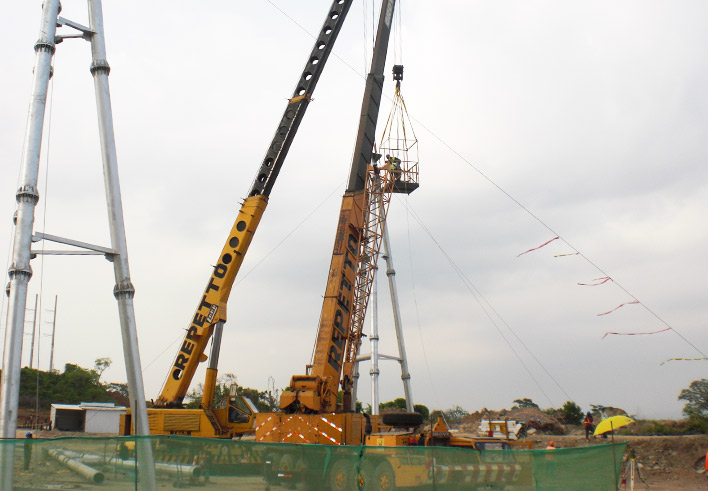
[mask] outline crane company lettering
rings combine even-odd
[[[337,307],[333,320],[333,326],[331,338],[331,342],[328,354],[328,363],[335,370],[339,371],[342,364],[343,353],[349,329],[350,315],[349,315],[352,302],[353,292],[353,280],[355,277],[355,266],[354,262],[358,253],[359,243],[355,234],[350,232],[347,238],[347,245],[344,251],[343,265],[341,269],[341,274],[336,297]]]
[[[228,270],[228,266],[220,262],[215,267],[199,306],[187,333],[173,365],[173,369],[171,375],[174,380],[180,380],[183,372],[189,362],[195,346],[200,335],[198,333],[205,325],[210,326],[217,317],[218,309],[218,304],[207,302],[207,296],[212,292],[218,292],[220,288],[216,281],[224,278]],[[222,261],[229,263],[232,257],[228,254],[222,257]],[[206,315],[201,312],[207,312]]]

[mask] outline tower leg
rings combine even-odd
[[[106,59],[101,0],[88,0],[90,28],[95,32],[91,37],[92,62],[90,70],[93,76],[97,107],[101,150],[112,248],[115,252],[112,258],[116,283],[114,293],[118,306],[131,407],[136,435],[149,435],[149,430],[137,336],[133,300],[135,290],[130,279],[120,186],[117,165],[117,158],[108,80],[110,69]],[[148,490],[156,488],[152,450],[149,440],[139,440],[139,477],[142,488]]]
[[[401,370],[401,377],[403,384],[406,403],[406,408],[408,412],[413,412],[414,407],[410,382],[410,375],[408,368],[401,320],[395,278],[395,271],[392,258],[387,228],[384,226],[383,240],[384,258],[387,266],[386,273],[388,280],[393,312],[394,324],[397,340]]]
[[[26,130],[25,147],[22,163],[20,187],[17,192],[16,226],[14,235],[12,263],[9,269],[8,305],[5,340],[0,387],[0,438],[15,438],[16,434],[23,334],[28,285],[32,272],[30,265],[30,250],[35,208],[38,201],[37,185],[42,134],[48,87],[51,71],[51,62],[55,49],[56,22],[59,10],[59,0],[44,0],[39,38],[35,46],[35,59],[32,94]],[[13,465],[14,445],[1,445],[0,450],[0,490],[13,489]]]

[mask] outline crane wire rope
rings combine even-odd
[[[427,375],[431,390],[433,391],[433,396],[434,400],[439,402],[440,399],[438,394],[437,387],[433,380],[430,369],[427,353],[425,349],[425,344],[423,336],[423,332],[420,320],[419,308],[415,284],[415,276],[413,264],[413,248],[410,233],[409,215],[407,212],[406,216],[407,230],[408,254],[411,279],[411,286],[413,301],[415,309],[415,315],[419,338]]]
[[[608,274],[597,264],[579,250],[538,216],[488,176],[442,138],[413,116],[410,116],[411,120],[421,127],[429,134],[485,180],[494,187],[531,217],[574,251],[579,256],[603,275],[611,278],[612,283],[614,284],[641,306],[669,330],[674,333],[682,340],[705,358],[708,356],[692,342],[657,313]],[[266,0],[310,36],[315,37],[292,18],[274,4],[271,0]],[[332,54],[361,78],[360,73],[333,51]],[[386,95],[382,95],[385,97],[391,99]]]
[[[407,213],[411,215],[440,251],[477,302],[482,310],[509,348],[514,354],[526,371],[529,376],[534,382],[552,406],[554,404],[530,369],[505,335],[490,312],[497,316],[501,322],[561,391],[566,396],[567,400],[573,400],[564,388],[537,357],[533,352],[511,327],[501,315],[491,304],[442,246],[412,207],[408,201],[404,203]]]
[[[555,236],[573,250],[575,254],[583,259],[605,277],[609,277],[614,284],[652,315],[669,330],[675,333],[681,339],[704,357],[708,358],[706,354],[666,321],[662,317],[633,294],[626,288],[612,277],[601,267],[584,254],[527,207],[488,176],[484,172],[463,156],[449,144],[430,129],[411,115],[411,119],[446,148],[466,164],[480,176]]]

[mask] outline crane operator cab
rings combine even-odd
[[[255,405],[253,403],[248,397],[237,395],[237,390],[238,386],[236,384],[232,384],[230,388],[228,402],[228,423],[247,423],[250,421],[255,419],[255,414],[259,412]]]

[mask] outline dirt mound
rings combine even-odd
[[[556,419],[535,408],[518,408],[510,410],[503,409],[498,411],[484,409],[471,413],[463,418],[460,428],[462,431],[476,433],[482,420],[502,420],[506,419],[518,421],[525,425],[527,432],[530,429],[548,434],[561,435],[566,433],[566,428]]]

